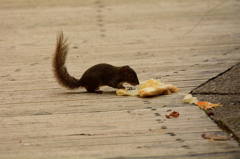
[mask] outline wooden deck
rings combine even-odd
[[[240,154],[240,149],[237,141],[214,141],[210,142],[200,136],[205,132],[216,132],[221,131],[214,122],[209,119],[204,112],[195,106],[181,103],[184,94],[240,61],[240,1],[230,0],[193,1],[189,0],[182,1],[136,0],[121,0],[117,1],[107,0],[77,1],[73,0],[65,1],[52,0],[48,1],[22,0],[0,0],[0,69],[1,73],[0,86],[0,158],[48,158],[119,158],[123,157],[130,158],[203,158],[238,158]],[[82,89],[72,91],[59,86],[53,76],[51,63],[56,41],[56,35],[59,30],[63,30],[65,36],[69,38],[70,51],[67,60],[67,66],[71,75],[78,77],[89,67],[97,63],[106,62],[117,66],[130,65],[137,72],[140,82],[153,78],[159,78],[166,83],[172,83],[183,89],[179,93],[151,98],[123,97],[117,96],[114,89],[107,87],[102,87],[104,94],[91,94]],[[179,118],[173,119],[166,119],[165,115],[168,109],[180,112]]]

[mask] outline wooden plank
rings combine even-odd
[[[0,69],[1,73],[0,84],[0,148],[1,158],[117,158],[122,157],[149,158],[203,158],[237,158],[240,154],[239,145],[234,140],[209,142],[200,136],[205,132],[222,132],[212,120],[201,110],[196,106],[182,103],[182,99],[186,93],[240,61],[239,46],[240,25],[239,2],[234,0],[224,1],[213,0],[204,2],[187,0],[182,1],[134,0],[128,1],[94,0],[90,1],[60,0],[41,1],[25,0],[0,0],[0,28],[1,32],[0,43]],[[152,78],[159,78],[166,83],[172,83],[183,89],[181,92],[152,98],[122,97],[115,95],[116,90],[109,87],[102,87],[103,94],[86,93],[85,89],[68,90],[59,86],[53,76],[51,63],[56,41],[56,35],[59,30],[63,30],[65,36],[69,38],[68,42],[70,48],[66,63],[69,73],[74,76],[79,78],[86,69],[97,63],[106,62],[117,66],[130,65],[137,73],[141,82]],[[165,115],[169,109],[180,112],[180,116],[175,119],[166,119]]]

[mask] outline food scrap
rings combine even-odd
[[[210,109],[214,110],[215,107],[221,106],[220,103],[216,104],[211,103],[206,101],[200,102],[199,102],[197,98],[192,96],[191,94],[187,94],[183,99],[182,101],[185,103],[188,103],[198,105],[198,107],[204,110],[208,110]]]
[[[215,104],[205,101],[201,102],[198,102],[198,105],[201,109],[206,110],[210,109],[215,110],[212,108],[216,107],[221,106],[220,103],[216,104]]]
[[[168,115],[166,115],[166,118],[170,118],[170,116],[177,118],[179,115],[179,113],[175,111],[173,112]]]
[[[223,134],[211,133],[204,133],[201,135],[204,139],[215,140],[230,140],[229,136],[227,134]]]
[[[116,91],[117,95],[122,96],[122,95],[137,96],[139,95],[141,97],[158,96],[157,95],[165,94],[169,95],[169,94],[177,92],[181,90],[182,89],[176,88],[178,87],[171,84],[165,84],[160,81],[160,80],[151,79],[149,80],[144,82],[137,86],[136,86],[135,90],[130,90],[126,88],[124,89],[118,89],[120,90]]]
[[[197,98],[192,96],[191,94],[187,94],[183,99],[182,101],[185,103],[193,104],[197,105],[198,103],[198,99]]]

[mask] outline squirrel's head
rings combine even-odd
[[[133,69],[128,66],[123,66],[120,71],[121,75],[122,73],[123,81],[135,86],[135,85],[139,85],[139,83],[137,75]]]

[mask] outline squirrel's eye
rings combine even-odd
[[[132,76],[134,75],[129,75],[130,78],[134,77]]]

